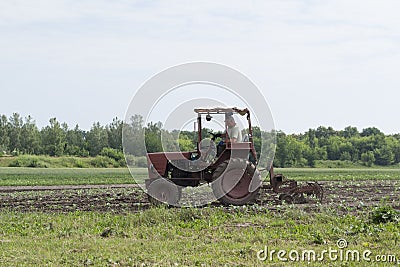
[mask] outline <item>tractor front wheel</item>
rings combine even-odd
[[[234,158],[233,159],[224,161],[222,164],[217,167],[213,174],[213,178],[212,187],[215,197],[218,198],[221,203],[228,205],[244,205],[253,202],[258,196],[261,184],[261,174],[256,168],[254,164],[244,159]]]

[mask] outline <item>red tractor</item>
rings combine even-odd
[[[229,108],[193,109],[197,114],[197,150],[187,152],[160,152],[147,154],[149,177],[145,182],[149,201],[157,203],[161,202],[172,205],[177,205],[181,197],[182,187],[196,187],[206,183],[211,185],[214,196],[223,204],[232,205],[242,205],[253,202],[257,198],[262,182],[260,171],[256,167],[258,163],[257,155],[254,145],[250,113],[248,109]],[[269,170],[271,188],[276,193],[280,194],[280,199],[287,202],[302,202],[305,195],[315,195],[322,200],[322,188],[316,183],[309,183],[304,186],[298,186],[296,182],[291,180],[286,180],[282,174],[274,174],[272,165]],[[248,127],[248,131],[244,138],[233,141],[228,135],[227,119],[234,115],[246,116]],[[206,121],[211,121],[213,116],[225,115],[225,132],[216,134],[209,131],[211,138],[203,138],[202,116],[206,116]],[[216,138],[224,139],[215,145]]]

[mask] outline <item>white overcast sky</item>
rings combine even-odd
[[[361,129],[374,125],[386,133],[399,133],[400,65],[400,1],[350,1],[284,0],[268,1],[131,1],[79,0],[8,1],[2,0],[0,6],[0,113],[9,116],[14,112],[33,116],[40,128],[47,124],[49,118],[54,117],[72,127],[76,124],[87,130],[95,120],[105,124],[111,122],[113,117],[123,118],[130,99],[143,82],[158,72],[170,66],[192,61],[209,61],[225,64],[246,74],[263,92],[274,115],[276,128],[289,133],[299,133],[322,125],[342,129],[350,124]]]

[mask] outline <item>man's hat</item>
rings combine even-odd
[[[236,122],[235,121],[235,120],[233,116],[229,115],[228,114],[225,118],[225,122],[230,121]]]

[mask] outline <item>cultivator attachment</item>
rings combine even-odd
[[[288,203],[293,203],[298,204],[307,203],[311,200],[322,202],[323,196],[323,188],[316,182],[307,182],[306,184],[298,185],[297,182],[298,181],[286,179],[282,174],[274,174],[272,167],[270,173],[270,180],[271,186],[274,192],[279,194],[279,199]]]

